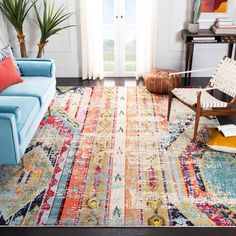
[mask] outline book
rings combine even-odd
[[[192,40],[192,42],[197,43],[214,43],[219,42],[215,39],[213,40]]]
[[[236,35],[236,34],[235,30],[234,32],[228,31],[230,32],[226,31],[214,31],[213,29],[213,32],[217,35],[223,34],[224,35]]]
[[[236,29],[225,29],[219,28],[214,25],[213,25],[212,29],[215,34],[236,34]]]
[[[226,125],[218,126],[217,128],[221,133],[222,131],[222,133],[225,137],[229,137],[236,136],[236,125],[234,124],[230,124]]]
[[[216,18],[216,21],[219,22],[232,22],[232,20],[230,18],[226,17],[220,17]]]
[[[236,25],[231,24],[233,25],[219,25],[219,23],[216,23],[215,26],[219,28],[226,29],[236,29]]]
[[[215,37],[193,37],[193,40],[202,41],[216,40],[215,39]]]
[[[232,21],[226,22],[228,21],[222,22],[217,21],[216,23],[220,26],[229,26],[233,25],[233,22]]]

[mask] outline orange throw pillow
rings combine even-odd
[[[23,82],[23,81],[20,76],[17,70],[12,58],[10,56],[3,61],[0,62],[0,92],[11,85],[18,83]]]

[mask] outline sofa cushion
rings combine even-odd
[[[22,77],[24,78],[24,82],[20,84],[13,85],[9,87],[0,93],[0,96],[27,96],[39,98],[40,104],[42,106],[49,96],[50,90],[51,92],[53,87],[54,89],[56,85],[55,79],[47,77]]]
[[[5,47],[0,50],[0,61],[2,61],[6,59],[8,57],[15,57],[13,55],[13,51],[11,47],[9,46],[11,45],[9,45]]]
[[[212,128],[210,129],[211,133],[211,138],[212,139],[208,140],[207,145],[212,149],[216,151],[232,153],[236,153],[236,136],[225,137],[217,128]]]
[[[14,53],[12,47],[9,45],[5,47],[0,50],[0,61],[2,61],[9,57],[11,57],[13,60],[15,66],[19,74],[20,74],[20,72],[15,60]]]
[[[19,65],[20,71],[22,76],[36,76],[36,77],[40,76],[51,77],[52,75],[52,62],[50,61],[35,61],[31,60],[33,61],[21,61]]]
[[[0,62],[0,91],[1,91],[10,86],[14,84],[20,83],[23,82],[23,81],[20,76],[17,70],[15,65],[14,64],[13,60],[10,56],[3,61]]]

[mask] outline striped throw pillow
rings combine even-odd
[[[5,47],[0,50],[0,61],[2,61],[8,57],[10,57],[14,58],[13,51],[11,47],[11,45],[10,47],[9,45]]]
[[[9,45],[5,47],[0,50],[0,61],[4,61],[6,58],[10,57],[12,58],[15,65],[19,74],[21,74],[20,71],[19,67],[18,67],[16,62],[15,59],[13,50],[11,46]]]

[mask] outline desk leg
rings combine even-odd
[[[236,60],[236,44],[234,44],[235,46],[234,56],[234,60]]]
[[[188,71],[189,69],[189,58],[190,52],[189,54],[190,50],[190,44],[186,44],[186,48],[185,63],[185,71]],[[185,74],[184,85],[185,86],[187,86],[188,82],[188,74]]]
[[[228,47],[228,57],[231,58],[232,58],[234,46],[235,45],[230,43]]]
[[[188,65],[189,68],[187,69],[192,70],[193,57],[194,49],[194,44],[190,44],[189,55],[189,67]],[[190,86],[191,82],[191,73],[189,73],[188,76],[188,86]]]

